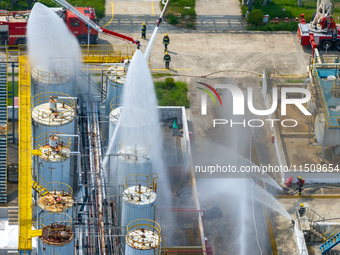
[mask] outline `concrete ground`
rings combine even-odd
[[[220,0],[209,1],[209,8],[206,8],[206,0],[196,0],[197,30],[180,29],[166,23],[162,23],[156,38],[151,56],[152,69],[164,69],[162,40],[164,33],[168,33],[170,38],[169,53],[172,58],[171,66],[173,74],[196,76],[206,75],[212,72],[221,71],[218,76],[224,75],[226,71],[236,70],[262,73],[264,68],[277,68],[281,74],[305,74],[310,52],[310,49],[304,49],[298,44],[295,33],[281,32],[250,32],[244,30],[244,23],[240,14],[239,3],[235,0],[224,1]],[[145,1],[113,1],[113,13],[111,6],[111,2],[107,0],[107,16],[101,21],[100,25],[108,24],[104,27],[140,40],[141,33],[141,25],[144,21],[147,26],[147,39],[151,36],[155,25],[154,21],[161,12],[159,2]],[[100,34],[100,44],[122,44],[122,41],[105,35]],[[148,40],[141,42],[144,50]]]

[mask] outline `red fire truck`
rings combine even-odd
[[[304,15],[301,13],[301,23],[298,24],[298,38],[301,45],[306,46],[310,45],[314,49],[318,47],[324,50],[328,50],[334,48],[340,51],[340,29],[336,25],[335,21],[332,16],[334,9],[334,2],[329,0],[317,0],[317,12],[314,14],[310,23],[306,23],[304,19]]]
[[[24,12],[0,12],[0,45],[17,45],[26,43],[26,29],[29,15],[29,11]],[[88,26],[83,22],[73,13],[69,10],[64,10],[61,8],[52,8],[65,22],[67,26],[70,30],[77,38],[80,44],[88,44]],[[87,17],[91,18],[91,21],[95,22],[96,18],[94,9],[91,7],[87,8],[81,7],[75,8]],[[96,44],[98,40],[98,32],[94,29],[90,28],[90,44]]]
[[[98,38],[98,32],[102,32],[136,44],[138,47],[139,42],[130,37],[99,27],[96,23],[96,19],[95,10],[91,7],[74,7],[64,0],[53,0],[64,7],[62,8],[52,8],[65,22],[67,26],[76,37],[81,45],[88,44],[88,31],[90,28],[90,44],[97,44]],[[29,11],[13,12],[0,11],[0,45],[17,45],[26,43],[26,30],[28,18],[30,13]]]

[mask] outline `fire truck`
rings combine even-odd
[[[135,41],[133,38],[99,27],[96,23],[96,17],[94,8],[90,7],[74,7],[64,0],[53,0],[64,8],[52,8],[59,17],[63,19],[70,30],[76,37],[81,45],[88,44],[88,37],[90,34],[90,44],[97,44],[98,38],[98,33],[102,32],[129,42],[139,45],[139,41]],[[0,45],[17,45],[26,43],[26,29],[30,11],[10,12],[0,11]]]
[[[301,23],[298,24],[298,39],[301,45],[306,46],[310,45],[314,49],[318,47],[324,50],[328,50],[334,48],[340,51],[340,29],[336,25],[335,21],[332,16],[334,9],[334,2],[329,0],[317,0],[317,12],[313,15],[310,23],[306,23],[303,14],[301,14]]]

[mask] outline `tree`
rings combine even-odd
[[[262,23],[264,14],[263,13],[262,11],[258,9],[255,9],[251,11],[248,16],[248,22],[255,25],[258,25]]]

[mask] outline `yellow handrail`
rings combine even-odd
[[[151,175],[145,175],[139,174],[129,175],[125,177],[123,183],[124,189],[127,189],[131,187],[137,187],[139,184],[143,186],[147,187],[148,190],[156,190],[157,184],[158,174],[154,173],[149,174]]]
[[[335,235],[339,233],[340,233],[340,222],[337,223],[337,224],[327,230],[323,233],[323,240],[324,242],[331,238]]]
[[[331,116],[329,112],[323,89],[321,85],[321,83],[320,78],[316,69],[318,68],[314,68],[315,70],[313,73],[315,80],[318,92],[319,92],[319,96],[321,100],[321,104],[323,111],[326,123],[326,127],[329,128],[336,128],[340,126],[338,125],[333,125],[331,122],[330,124],[330,120],[334,119],[337,120],[339,119],[339,116]],[[340,67],[340,62],[339,65]]]

